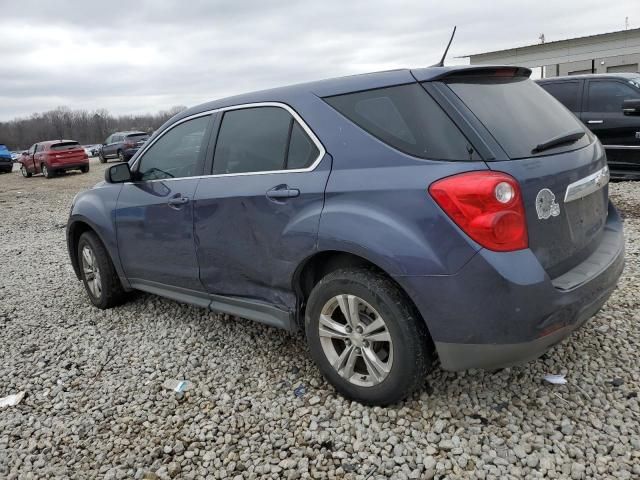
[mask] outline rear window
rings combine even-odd
[[[72,141],[68,142],[62,142],[50,145],[50,150],[56,151],[63,150],[71,149],[80,146],[78,142]]]
[[[508,78],[495,77],[489,78],[472,77],[463,79],[454,79],[447,82],[448,86],[469,108],[484,125],[502,147],[510,158],[515,159],[533,156],[536,146],[564,134],[584,128],[577,118],[549,95],[539,86],[529,79],[520,77]],[[588,134],[577,141],[561,145],[539,153],[543,155],[578,149],[588,145],[591,139]]]
[[[438,160],[470,160],[479,158],[473,151],[469,142],[453,122],[423,88],[417,83],[328,97],[323,99],[354,123],[385,143],[403,152],[416,157]]]

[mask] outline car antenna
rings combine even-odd
[[[434,67],[444,67],[444,62],[450,46],[454,37],[456,32],[457,26],[454,26],[450,39],[442,57],[439,63],[431,66]]]

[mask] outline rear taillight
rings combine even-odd
[[[135,144],[134,142],[130,142],[128,141],[124,143],[124,147],[127,148],[132,148],[136,145]]]
[[[449,217],[469,236],[483,247],[496,251],[510,251],[528,248],[528,237],[525,213],[519,184],[513,177],[499,172],[479,171],[459,174],[434,182],[429,188],[429,193]]]

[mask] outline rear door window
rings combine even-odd
[[[556,82],[539,84],[541,87],[553,96],[572,112],[580,112],[579,103],[581,83],[577,81],[570,81],[568,82]]]
[[[480,158],[474,154],[468,141],[458,128],[442,109],[419,84],[397,86],[327,97],[323,99],[350,120],[369,133],[394,148],[415,157],[438,160],[467,160]]]
[[[302,169],[311,166],[317,158],[319,154],[318,148],[309,137],[301,126],[297,121],[293,120],[291,128],[291,135],[286,165],[286,169]]]
[[[319,156],[319,149],[292,115],[285,108],[266,106],[265,107],[243,108],[226,111],[222,119],[215,150],[213,166],[213,174],[229,174],[302,169],[310,167]]]
[[[515,159],[574,150],[590,144],[590,137],[586,134],[577,141],[562,144],[536,154],[537,146],[562,135],[579,130],[586,130],[582,123],[570,112],[565,109],[552,97],[544,92],[542,88],[527,77],[501,77],[471,76],[450,80],[445,83],[470,109],[502,147],[510,158]]]
[[[590,80],[588,88],[588,112],[622,113],[622,104],[624,100],[640,98],[640,90],[637,90],[632,87],[621,82],[608,80]]]

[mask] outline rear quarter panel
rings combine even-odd
[[[393,149],[350,122],[319,98],[317,107],[312,126],[334,159],[332,172],[327,185],[324,209],[320,221],[318,251],[335,250],[349,252],[367,259],[392,275],[444,275],[456,272],[479,250],[479,246],[460,231],[431,198],[427,190],[431,183],[441,178],[466,171],[487,169],[485,162],[456,161],[452,162],[417,159]]]

